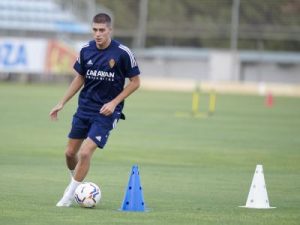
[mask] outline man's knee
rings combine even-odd
[[[81,149],[79,153],[79,159],[83,161],[88,160],[91,158],[92,153],[93,152],[87,149]]]
[[[77,151],[76,150],[69,147],[67,147],[65,153],[66,158],[68,159],[72,159],[77,157]]]
[[[88,139],[87,139],[81,147],[80,151],[79,152],[79,159],[82,160],[89,160],[93,154],[95,150],[97,147],[97,146],[92,140]]]
[[[65,155],[67,159],[73,159],[77,157],[77,154],[80,147],[83,141],[84,140],[78,139],[69,139],[65,152]]]

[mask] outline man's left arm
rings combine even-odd
[[[111,101],[103,105],[101,109],[100,110],[100,114],[107,116],[111,115],[114,111],[117,105],[139,88],[140,84],[140,79],[139,75],[137,75],[130,78],[129,79],[130,81],[119,95]]]

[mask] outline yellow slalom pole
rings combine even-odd
[[[214,90],[211,90],[209,100],[209,115],[211,115],[215,112],[216,104],[216,94]]]

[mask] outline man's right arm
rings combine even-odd
[[[59,102],[50,112],[49,115],[52,121],[53,120],[57,120],[57,115],[59,111],[63,109],[64,105],[78,92],[84,83],[84,77],[79,74],[76,74],[76,76],[71,83],[68,88],[62,99]]]

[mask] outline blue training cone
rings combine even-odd
[[[131,172],[127,188],[125,191],[123,202],[121,206],[120,210],[125,211],[141,211],[139,212],[145,211],[145,204],[143,196],[143,192],[140,180],[139,172],[138,167],[137,165],[134,165]]]

